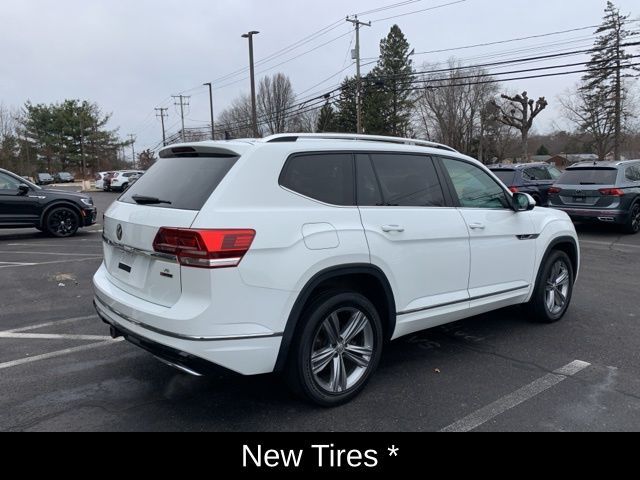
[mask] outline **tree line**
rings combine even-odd
[[[370,134],[419,138],[446,144],[486,163],[510,159],[523,160],[535,153],[594,153],[601,159],[640,155],[640,130],[638,126],[638,106],[634,96],[638,73],[639,32],[627,15],[622,15],[612,2],[608,2],[602,24],[596,31],[591,55],[579,84],[554,100],[521,92],[511,91],[484,67],[467,65],[453,58],[445,67],[426,63],[416,68],[410,43],[397,24],[380,43],[380,55],[373,69],[361,79],[364,132]],[[103,113],[98,105],[85,100],[66,100],[55,104],[26,104],[18,110],[0,104],[0,166],[24,175],[69,170],[77,174],[122,168],[127,165],[123,148],[132,145],[108,127],[111,115]],[[260,79],[257,91],[258,122],[261,135],[291,132],[321,132],[356,133],[356,103],[358,83],[354,77],[347,77],[331,92],[303,101],[297,97],[290,79],[283,72]],[[236,98],[219,117],[218,132],[228,138],[253,137],[250,96]],[[552,102],[559,103],[569,127],[546,136],[535,135],[535,123]],[[146,150],[137,156],[138,163],[148,166],[155,161],[154,151]],[[208,138],[208,130],[199,135],[191,130],[187,136],[189,141]]]

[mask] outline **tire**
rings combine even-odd
[[[636,202],[631,208],[628,221],[624,226],[624,231],[629,234],[637,234],[640,230],[640,202]]]
[[[47,234],[54,237],[63,238],[74,236],[77,232],[80,226],[80,220],[76,211],[69,207],[62,206],[60,207],[55,207],[49,212],[48,212],[44,222],[44,229]]]
[[[534,321],[542,323],[555,323],[563,318],[571,302],[575,277],[573,266],[569,257],[565,252],[558,250],[553,250],[545,260],[541,268],[533,295],[526,307],[530,317]]]
[[[349,402],[363,390],[379,364],[383,345],[383,331],[380,316],[374,305],[365,297],[359,293],[348,291],[332,291],[319,295],[302,315],[296,337],[290,348],[286,373],[286,380],[293,391],[299,395],[322,407],[333,407]],[[358,333],[350,339],[344,337],[351,336],[349,328],[356,328]],[[313,369],[314,362],[317,370]]]

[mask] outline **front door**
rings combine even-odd
[[[533,276],[536,253],[536,245],[534,240],[539,232],[534,232],[534,224],[531,212],[514,212],[509,195],[488,173],[473,163],[456,159],[442,158],[441,162],[450,179],[452,194],[457,197],[460,212],[466,223],[470,235],[471,257],[471,268],[469,280],[469,294],[472,301],[498,295],[517,296],[527,292],[534,280]]]
[[[34,224],[38,222],[38,200],[29,195],[21,195],[19,189],[20,181],[16,178],[10,175],[0,172],[0,224],[5,225],[21,225]]]

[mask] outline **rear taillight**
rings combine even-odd
[[[620,197],[625,195],[623,194],[625,194],[623,190],[618,188],[614,188],[608,189],[610,188],[606,188],[604,189],[600,189],[599,191],[601,195],[605,196],[609,196]]]
[[[516,187],[509,187],[509,191],[513,193],[518,193],[519,191],[520,190]]]
[[[553,195],[559,194],[562,190],[560,188],[556,187],[552,187],[548,190],[548,194]]]
[[[245,229],[223,230],[211,230],[181,229],[162,227],[156,235],[153,245],[154,251],[167,254],[175,255],[181,265],[199,268],[226,268],[238,266],[252,244],[256,234],[254,230]]]

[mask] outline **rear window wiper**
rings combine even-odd
[[[143,205],[166,204],[170,205],[173,203],[170,201],[164,200],[154,197],[135,195],[133,195],[132,198],[137,204]]]

